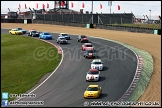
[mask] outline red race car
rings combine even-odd
[[[91,43],[84,43],[82,46],[82,50],[85,51],[86,49],[89,50],[94,50],[94,48]]]

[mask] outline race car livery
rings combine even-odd
[[[35,37],[39,37],[39,32],[38,32],[35,30],[30,30],[30,32],[26,34],[29,36]]]
[[[87,58],[95,58],[96,56],[95,50],[90,50],[86,49],[84,52],[84,57]]]
[[[87,73],[86,77],[86,81],[99,81],[100,71],[99,71],[96,69],[90,69]]]
[[[17,35],[21,35],[24,34],[20,31],[15,29],[11,29],[9,32],[10,34]]]
[[[62,44],[68,44],[68,42],[65,37],[58,37],[58,39],[56,41],[57,43]]]
[[[21,28],[14,28],[19,31],[20,31],[24,34],[26,34],[26,30],[24,30]]]
[[[43,32],[39,34],[39,38],[42,39],[52,39],[52,35],[51,35],[47,32]]]
[[[84,57],[87,58],[95,58],[96,57],[95,50],[90,50],[86,49],[84,52]]]
[[[99,98],[102,93],[102,88],[98,85],[89,85],[85,91],[84,94],[84,98]]]
[[[91,63],[91,68],[93,68],[99,70],[103,70],[103,61],[102,63],[101,59],[94,59]]]
[[[85,42],[87,42],[85,43],[89,42],[88,38],[84,35],[80,35],[77,37],[77,41],[82,43]]]
[[[36,31],[36,29],[32,29],[28,30],[28,34],[30,31]]]
[[[82,50],[85,51],[86,49],[90,50],[94,50],[94,48],[91,43],[84,43],[82,46]]]
[[[68,40],[70,40],[70,36],[66,33],[61,33],[57,36],[60,37],[64,37]]]

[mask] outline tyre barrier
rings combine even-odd
[[[138,55],[138,64],[136,72],[133,80],[131,84],[128,89],[120,99],[118,100],[119,102],[124,101],[130,96],[137,84],[140,78],[141,72],[142,70],[143,60],[141,55]]]

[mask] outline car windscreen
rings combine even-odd
[[[88,86],[87,91],[98,91],[98,88],[96,87],[89,87]]]
[[[32,31],[32,33],[37,33],[37,31]]]
[[[17,30],[22,30],[22,28],[17,28]]]
[[[94,51],[92,50],[87,50],[88,53],[94,53]]]
[[[67,34],[62,34],[62,36],[67,36]]]
[[[49,35],[49,33],[44,33],[44,35]]]
[[[92,62],[92,64],[103,64],[100,62]]]
[[[87,47],[92,47],[92,45],[84,45]]]
[[[86,36],[81,36],[81,38],[86,38]]]
[[[61,38],[59,39],[64,40],[66,38]]]
[[[97,71],[98,72],[94,71],[96,72],[92,71],[89,71],[88,74],[96,74],[96,75],[100,73]]]

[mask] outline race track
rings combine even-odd
[[[71,35],[71,40],[69,40],[69,44],[65,45],[60,45],[63,50],[64,54],[63,61],[59,68],[56,71],[46,82],[32,93],[36,94],[36,98],[26,98],[18,100],[20,101],[44,101],[44,106],[47,107],[82,107],[84,106],[84,102],[89,101],[87,102],[98,101],[104,101],[102,102],[111,101],[116,101],[122,97],[122,96],[126,91],[130,85],[134,77],[137,65],[137,60],[136,56],[132,51],[121,45],[110,41],[94,38],[88,37],[92,44],[95,48],[97,52],[97,57],[101,59],[103,61],[104,65],[104,69],[105,70],[101,71],[100,77],[100,81],[98,82],[86,82],[85,78],[86,74],[86,73],[90,68],[90,63],[93,59],[84,59],[83,56],[83,52],[81,49],[82,43],[77,42],[76,40],[77,36]],[[99,99],[85,99],[83,98],[83,94],[85,90],[89,84],[98,84],[102,87],[103,93]],[[58,34],[51,33],[53,36],[53,40],[47,40],[57,45],[56,41]],[[7,33],[8,35],[8,30],[4,29],[1,29],[1,33],[5,34]]]

